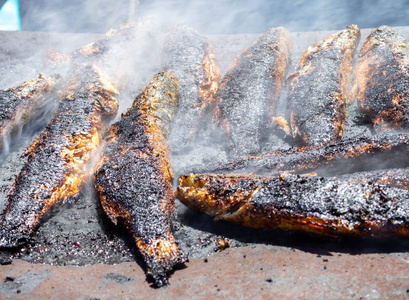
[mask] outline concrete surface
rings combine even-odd
[[[206,259],[191,259],[183,269],[176,270],[170,279],[170,286],[162,289],[154,289],[146,282],[143,270],[134,262],[123,263],[116,265],[104,265],[100,264],[80,267],[67,267],[28,263],[21,260],[14,260],[12,264],[0,267],[0,299],[7,299],[171,299],[209,299],[213,298],[246,299],[383,299],[407,299],[409,295],[409,253],[395,253],[394,255],[372,254],[353,255],[340,253],[316,254],[285,247],[275,247],[263,245],[258,245],[253,247],[229,248]]]

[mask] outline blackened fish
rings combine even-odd
[[[6,199],[5,209],[0,217],[0,247],[15,247],[20,245],[28,239],[43,217],[56,203],[65,201],[70,197],[78,194],[80,187],[86,178],[87,173],[86,164],[95,152],[100,140],[100,135],[106,122],[115,115],[117,110],[116,89],[109,79],[94,65],[75,65],[67,76],[68,80],[64,85],[59,95],[60,99],[59,105],[50,123],[39,137],[26,151],[27,161],[18,176]]]
[[[95,174],[95,187],[104,209],[109,217],[115,224],[122,223],[132,235],[139,250],[143,256],[147,266],[147,273],[152,276],[157,286],[167,285],[167,272],[171,270],[176,263],[184,262],[185,258],[177,245],[171,232],[171,217],[175,210],[171,181],[173,177],[169,156],[169,148],[167,140],[171,122],[177,109],[179,96],[177,79],[168,73],[160,73],[154,77],[149,86],[145,88],[141,94],[137,96],[132,106],[122,118],[112,126]]]
[[[8,89],[0,90],[0,150],[2,150],[6,141],[11,137],[18,132],[18,128],[28,124],[34,120],[40,113],[46,101],[46,97],[53,91],[62,78],[58,75],[54,75],[47,77],[41,73],[38,78],[26,81],[18,86]]]
[[[350,180],[350,182],[375,183],[392,187],[397,187],[403,189],[409,189],[409,168],[390,168],[392,169],[381,170],[377,170],[362,172],[358,172],[356,173],[337,176],[337,178]]]
[[[372,182],[357,182],[351,181],[346,178],[328,178],[306,175],[282,174],[281,176],[265,177],[250,175],[202,175],[190,174],[179,179],[179,185],[175,193],[178,199],[192,209],[215,217],[215,220],[224,220],[255,228],[279,229],[299,231],[324,236],[333,236],[384,237],[395,236],[408,237],[409,231],[409,194],[408,190]]]
[[[389,129],[409,129],[409,123],[408,107],[409,103],[409,43],[404,37],[388,26],[382,26],[377,29],[374,29],[366,39],[360,51],[358,60],[356,66],[354,85],[351,94],[351,98],[356,99],[362,111],[372,120],[375,130],[378,131]]]
[[[190,172],[212,173],[251,172],[261,174],[273,174],[282,171],[301,173],[316,171],[319,173],[320,169],[325,175],[332,175],[355,172],[366,170],[380,169],[388,167],[401,167],[408,166],[405,153],[409,152],[409,134],[400,133],[384,133],[378,135],[347,139],[332,144],[317,146],[294,148],[287,150],[276,151],[257,156],[251,156],[246,158],[234,160],[227,163],[216,162],[205,165],[192,166],[183,170],[175,170],[178,174]]]
[[[167,35],[163,51],[162,70],[171,72],[179,79],[180,101],[179,109],[173,123],[169,141],[172,152],[180,152],[191,147],[197,135],[205,115],[211,111],[214,107],[214,95],[218,87],[218,82],[220,78],[220,74],[215,62],[215,58],[213,52],[213,48],[209,41],[194,30],[183,24],[177,24]]]
[[[318,145],[333,142],[339,139],[343,134],[344,123],[346,115],[346,105],[348,101],[348,89],[351,77],[353,57],[360,39],[360,30],[356,25],[352,25],[343,30],[338,32],[308,48],[302,57],[298,68],[288,79],[286,88],[290,113],[290,123],[293,137],[300,136],[305,145]]]
[[[252,46],[245,50],[235,61],[224,76],[216,95],[216,108],[213,120],[226,133],[231,156],[244,155],[255,155],[260,154],[261,143],[264,136],[267,124],[271,123],[275,104],[279,97],[285,72],[292,50],[292,42],[290,34],[286,29],[280,27],[268,29]]]

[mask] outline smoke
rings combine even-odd
[[[60,0],[50,1],[20,0],[23,30],[34,31],[102,33],[132,19],[154,14],[159,16],[164,29],[177,22],[185,23],[205,34],[227,34],[260,33],[271,27],[283,26],[292,31],[308,31],[339,30],[352,23],[356,24],[362,28],[371,28],[386,24],[390,26],[408,26],[409,22],[406,17],[409,9],[409,2],[405,0],[388,1],[374,0],[302,0],[290,1],[268,0],[221,0],[217,1],[157,0],[150,1],[144,0],[125,0],[113,1],[107,0],[81,1],[77,0],[69,1]]]

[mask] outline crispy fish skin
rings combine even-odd
[[[371,182],[352,182],[347,179],[329,178],[315,176],[286,174],[279,176],[268,176],[242,175],[190,174],[180,178],[178,187],[175,193],[177,198],[183,203],[192,209],[214,216],[216,220],[224,220],[255,228],[293,230],[323,236],[387,237],[394,236],[407,237],[409,233],[409,191],[407,190]]]
[[[0,90],[0,150],[4,149],[4,142],[17,132],[19,126],[27,125],[29,123],[36,117],[41,109],[41,107],[45,102],[45,96],[49,95],[55,88],[61,80],[60,75],[52,75],[47,78],[44,74],[40,73],[39,77],[31,80],[26,81],[19,85],[10,89]]]
[[[179,108],[175,119],[172,125],[172,130],[169,139],[172,152],[180,152],[191,147],[197,135],[204,117],[214,106],[214,95],[216,92],[220,78],[220,73],[216,65],[213,48],[210,42],[193,29],[183,24],[178,24],[167,34],[163,50],[162,67],[163,71],[171,72],[179,79],[180,103]]]
[[[52,119],[44,131],[32,145],[26,149],[25,155],[29,157],[18,176],[6,199],[6,207],[0,218],[0,247],[15,247],[20,245],[28,239],[39,223],[44,214],[57,203],[66,201],[70,197],[76,195],[88,172],[86,165],[99,144],[101,131],[108,119],[114,116],[117,110],[116,89],[100,70],[93,65],[78,65],[73,67],[61,92],[59,105]]]
[[[368,137],[361,137],[342,140],[332,144],[297,148],[291,148],[288,150],[280,150],[257,156],[250,156],[245,158],[233,160],[229,162],[225,163],[216,162],[205,166],[192,166],[185,170],[177,170],[177,173],[186,172],[226,173],[249,172],[260,174],[274,174],[278,172],[285,171],[293,173],[309,172],[322,170],[327,174],[335,175],[336,172],[346,173],[357,172],[363,169],[379,169],[384,168],[383,163],[389,167],[395,165],[400,167],[407,165],[404,153],[407,153],[409,149],[409,134],[401,133],[389,133],[388,132]]]
[[[298,69],[287,79],[288,105],[290,112],[290,123],[293,137],[300,136],[304,145],[318,145],[336,141],[342,136],[346,114],[346,106],[348,102],[348,90],[351,78],[353,57],[360,39],[360,30],[356,25],[352,25],[343,30],[338,32],[308,48],[302,57]]]
[[[359,58],[357,62],[353,87],[351,93],[351,98],[356,99],[363,113],[371,118],[375,131],[381,131],[389,129],[405,129],[409,128],[409,119],[407,108],[409,101],[409,90],[408,86],[409,78],[409,43],[405,38],[390,27],[386,26],[382,26],[377,29],[374,29],[365,40],[359,54]]]
[[[103,208],[109,217],[115,224],[122,223],[132,235],[140,252],[143,256],[147,266],[147,274],[152,276],[157,286],[167,285],[167,272],[171,270],[175,264],[185,262],[185,257],[178,248],[171,231],[170,218],[173,214],[175,209],[171,182],[173,175],[170,163],[169,150],[167,139],[171,124],[177,109],[179,96],[177,79],[169,73],[159,73],[135,100],[133,105],[121,119],[112,126],[95,174],[95,187]]]
[[[229,145],[231,156],[244,155],[259,155],[262,140],[265,134],[266,124],[271,123],[275,104],[279,97],[286,68],[290,60],[292,49],[292,40],[290,34],[285,28],[270,28],[250,47],[237,57],[235,61],[223,77],[216,95],[216,107],[213,119],[214,123],[222,128],[226,134]]]

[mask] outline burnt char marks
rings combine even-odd
[[[227,204],[213,213],[217,220],[221,219],[250,227],[259,228],[294,230],[326,236],[341,235],[366,237],[371,236],[406,236],[409,232],[409,204],[406,199],[409,195],[409,191],[376,183],[369,182],[351,183],[347,176],[341,179],[312,176],[285,174],[280,176],[270,177],[263,177],[236,175],[226,175],[218,179],[231,189],[233,194],[252,193],[251,197],[243,201],[235,211],[228,211],[228,202],[235,202],[234,198],[229,199],[213,192],[212,199],[203,197],[203,206],[209,205],[217,199],[223,199]],[[201,176],[206,183],[203,187],[190,190],[190,194],[203,195],[204,190],[212,189],[212,182],[217,175],[189,175],[193,176]],[[188,206],[192,205],[192,198],[179,196],[177,192],[178,198]],[[187,188],[185,179],[178,187],[178,192],[182,195]],[[252,185],[237,184],[237,177],[241,177],[242,181],[248,180]],[[197,209],[194,203],[192,208]]]
[[[61,101],[50,123],[39,137],[26,151],[28,158],[27,162],[18,176],[6,200],[6,208],[0,219],[0,247],[11,247],[18,246],[22,239],[27,239],[39,223],[45,213],[58,202],[66,201],[70,197],[76,195],[87,174],[85,166],[98,145],[100,132],[104,125],[104,120],[108,113],[100,110],[98,103],[103,102],[111,108],[110,115],[115,114],[117,105],[115,97],[116,91],[100,71],[91,65],[76,65],[69,74],[69,78],[60,95]]]
[[[343,130],[346,113],[346,106],[348,102],[348,90],[351,74],[353,57],[360,39],[360,31],[357,26],[351,25],[345,30],[335,33],[326,39],[315,44],[303,54],[299,68],[288,78],[288,100],[290,112],[291,129],[294,137],[298,136],[302,138],[304,145],[318,145],[336,141],[343,135]]]
[[[24,82],[20,85],[13,88],[0,91],[0,150],[2,150],[4,146],[3,144],[4,140],[8,139],[13,135],[17,133],[17,128],[20,126],[26,125],[34,119],[41,111],[42,106],[46,101],[46,96],[52,92],[58,84],[61,79],[60,75],[53,75],[49,77],[44,76],[44,74],[40,74],[38,78]]]
[[[227,135],[232,156],[243,155],[254,155],[259,154],[266,127],[271,121],[275,104],[280,94],[284,75],[292,50],[292,42],[290,34],[283,28],[272,28],[262,35],[258,41],[240,55],[229,69],[223,78],[216,94],[216,109],[214,117],[214,122],[222,127]]]
[[[357,63],[354,86],[350,96],[356,98],[362,111],[371,118],[376,131],[380,131],[390,129],[405,129],[409,128],[409,119],[407,111],[409,92],[409,44],[406,39],[391,28],[387,26],[382,26],[377,29],[373,30],[370,35],[366,38],[359,55],[359,59]]]
[[[179,96],[177,79],[168,73],[160,73],[154,77],[150,84],[135,100],[132,107],[123,115],[122,119],[113,125],[102,155],[99,166],[95,174],[95,186],[104,209],[107,214],[114,223],[121,222],[132,235],[147,265],[147,273],[152,276],[157,286],[167,285],[167,274],[175,264],[183,262],[185,258],[177,246],[170,228],[170,219],[174,211],[174,202],[171,183],[173,177],[169,158],[169,149],[167,141],[171,121],[174,117],[178,103]]]
[[[169,141],[172,152],[180,152],[190,148],[198,133],[200,124],[204,116],[214,108],[214,95],[218,87],[218,82],[220,78],[220,74],[215,62],[212,46],[209,41],[194,30],[182,24],[177,24],[167,35],[163,51],[162,70],[171,72],[179,79],[180,103],[177,115],[172,125],[172,130]]]

